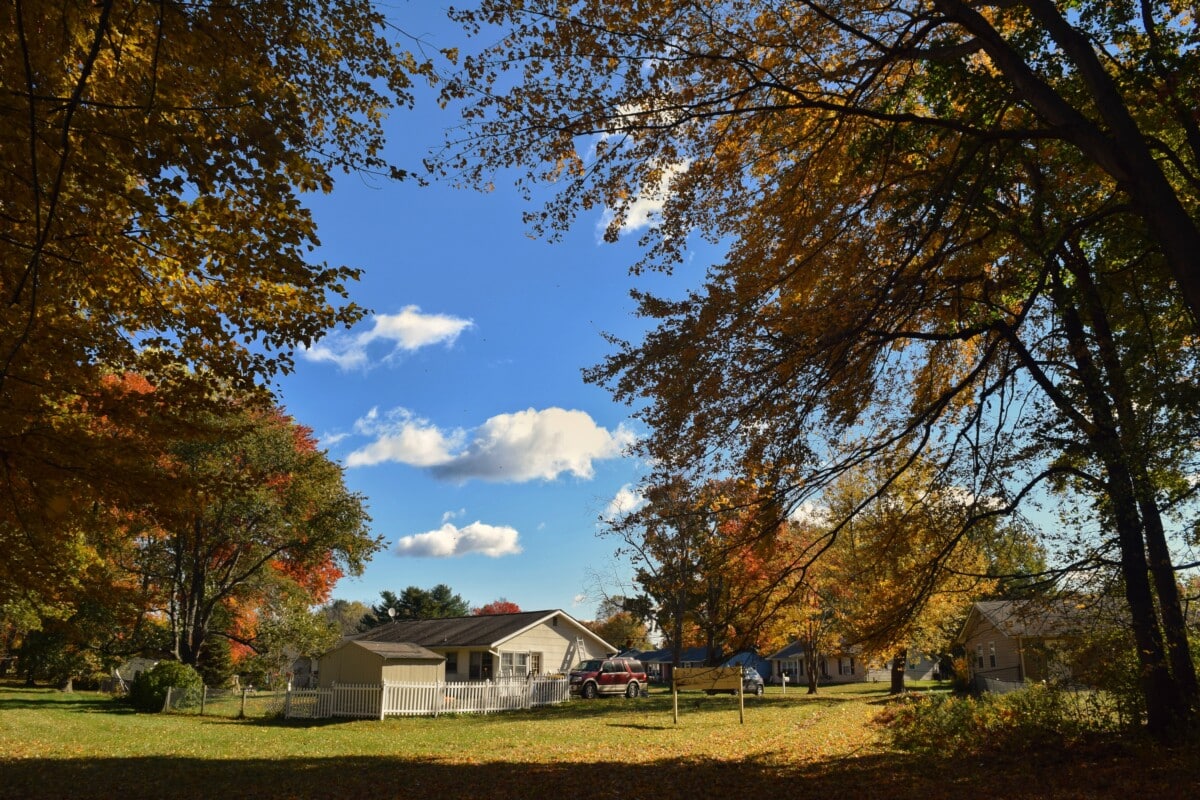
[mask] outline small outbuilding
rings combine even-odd
[[[318,675],[320,687],[327,688],[335,684],[424,683],[441,682],[445,680],[445,657],[410,642],[385,642],[348,639],[319,659]]]

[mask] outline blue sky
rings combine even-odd
[[[598,537],[598,518],[627,496],[643,468],[623,451],[633,437],[644,434],[604,389],[583,383],[581,369],[599,363],[608,351],[602,332],[635,338],[643,323],[632,316],[627,266],[636,260],[636,231],[614,245],[601,242],[602,210],[583,218],[560,243],[531,239],[520,215],[529,208],[503,180],[488,194],[450,187],[345,175],[330,195],[308,197],[322,242],[320,259],[363,268],[366,274],[351,289],[351,298],[373,312],[353,330],[335,332],[298,357],[296,371],[278,382],[284,409],[315,431],[331,457],[345,466],[348,486],[367,497],[374,532],[388,541],[361,577],[341,580],[334,597],[373,603],[381,591],[446,583],[474,606],[504,597],[525,609],[563,608],[579,618],[592,619],[598,601],[597,576],[609,591],[621,590],[617,578],[629,571],[612,557],[616,542]],[[458,118],[437,108],[426,93],[415,112],[397,111],[389,122],[390,158],[403,167],[414,167]],[[432,4],[407,3],[395,8],[397,23],[439,48],[468,45]]]

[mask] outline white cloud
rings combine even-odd
[[[383,360],[388,360],[401,353],[412,352],[424,347],[440,344],[452,344],[463,331],[473,326],[472,320],[439,314],[424,314],[416,305],[409,305],[394,315],[382,314],[371,317],[369,329],[351,334],[336,331],[329,334],[309,348],[301,350],[302,355],[310,361],[335,363],[343,370],[369,367],[368,345],[381,340],[392,345]]]
[[[646,228],[660,215],[670,195],[670,185],[673,180],[688,169],[688,163],[682,162],[666,166],[661,171],[657,183],[652,186],[643,185],[634,199],[625,211],[625,215],[619,233],[623,235]],[[597,234],[601,239],[617,214],[613,209],[605,209],[597,228]]]
[[[617,520],[645,505],[646,498],[629,484],[624,484],[610,501],[603,512],[604,520]]]
[[[345,460],[348,467],[370,466],[386,462],[396,462],[429,469],[438,478],[459,483],[474,479],[510,483],[555,479],[564,473],[588,480],[594,475],[594,461],[619,457],[633,441],[633,435],[622,425],[612,432],[598,425],[586,412],[553,408],[539,410],[532,409],[490,418],[470,435],[460,430],[447,432],[401,408],[393,410],[383,419],[375,408],[355,425],[357,432],[374,437],[374,441],[350,453]]]
[[[494,526],[477,521],[460,528],[448,522],[436,530],[404,537],[397,541],[394,551],[398,556],[448,558],[477,553],[495,558],[521,553],[518,530],[508,526]]]
[[[832,516],[828,508],[823,506],[819,506],[809,502],[804,502],[792,510],[788,517],[792,521],[819,527],[827,525],[831,522]]]
[[[370,466],[386,462],[397,462],[419,467],[430,467],[454,461],[453,451],[462,445],[463,435],[461,431],[444,432],[428,421],[417,417],[404,408],[394,409],[381,419],[377,409],[373,408],[368,414],[355,423],[355,432],[376,437],[371,443],[350,453],[346,459],[347,467]]]
[[[474,478],[499,482],[523,482],[537,479],[552,480],[565,472],[587,480],[593,476],[593,461],[619,457],[633,438],[623,427],[613,433],[595,423],[587,412],[557,408],[537,410],[531,408],[524,411],[492,417],[477,429],[468,446],[451,461],[434,467],[433,473],[446,480],[463,481]]]

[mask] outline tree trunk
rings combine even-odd
[[[1195,664],[1192,659],[1185,616],[1175,573],[1157,504],[1151,501],[1142,504],[1147,551],[1172,673],[1181,696],[1181,706],[1185,713],[1187,709],[1200,710],[1200,688],[1198,684]],[[1185,722],[1195,723],[1194,719]]]
[[[902,694],[906,692],[905,680],[908,648],[900,648],[893,657],[890,671],[891,683],[889,693],[893,695]]]
[[[1089,419],[1052,387],[1049,395],[1076,421],[1091,453],[1105,470],[1104,491],[1116,530],[1122,576],[1139,667],[1138,679],[1146,706],[1148,732],[1162,740],[1176,739],[1186,730],[1192,710],[1184,705],[1184,694],[1169,666],[1156,604],[1157,599],[1150,581],[1150,565],[1146,557],[1147,529],[1140,512],[1134,471],[1140,463],[1123,443],[1114,402],[1121,403],[1119,382],[1122,378],[1119,367],[1104,349],[1104,327],[1100,329],[1101,359],[1106,369],[1095,361],[1077,300],[1068,290],[1060,274],[1054,274],[1050,292],[1060,314],[1071,358],[1075,363]],[[1085,292],[1094,290],[1090,283],[1090,265],[1075,263],[1074,276]],[[1091,316],[1103,326],[1106,321],[1100,307],[1093,301],[1084,299]]]
[[[806,648],[805,656],[804,660],[808,687],[807,694],[814,695],[818,693],[818,671],[817,667],[818,661],[815,651],[811,652]]]

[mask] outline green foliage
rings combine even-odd
[[[131,686],[128,701],[138,711],[157,712],[162,710],[169,688],[193,689],[198,690],[203,687],[203,681],[199,673],[191,666],[175,661],[162,661],[149,670],[138,675]]]
[[[228,639],[220,636],[215,636],[208,639],[201,654],[196,668],[206,686],[221,687],[228,685],[235,673],[235,667],[232,660],[231,647]]]
[[[1031,685],[1026,689],[1006,694],[985,693],[980,696],[910,694],[893,702],[876,719],[893,746],[907,751],[927,753],[965,753],[1030,752],[1073,744],[1090,732],[1112,730],[1116,727],[1115,718],[1099,705],[1097,693],[1078,692],[1042,685]]]
[[[446,584],[439,584],[428,590],[422,589],[414,585],[407,587],[399,596],[388,590],[381,591],[381,602],[371,607],[370,612],[362,617],[359,623],[359,630],[363,631],[388,622],[394,617],[388,613],[390,609],[396,611],[394,619],[422,619],[445,618],[468,616],[471,610],[469,604]]]

